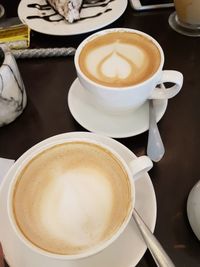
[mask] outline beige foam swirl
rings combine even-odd
[[[100,240],[104,234],[105,231],[112,213],[112,187],[109,183],[104,173],[100,173],[94,170],[89,170],[86,168],[80,168],[78,169],[68,171],[60,176],[56,175],[48,186],[43,192],[40,203],[40,217],[38,217],[38,221],[45,226],[47,233],[54,239],[59,240],[72,247],[90,246]]]
[[[56,146],[43,152],[37,156],[24,168],[19,176],[14,193],[13,202],[13,209],[19,229],[35,245],[49,252],[68,255],[86,251],[93,246],[95,246],[110,237],[118,228],[126,216],[127,209],[130,209],[131,202],[130,197],[130,185],[126,173],[120,163],[107,152],[97,146],[79,142],[73,143],[74,142]]]

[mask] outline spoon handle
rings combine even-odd
[[[172,261],[167,254],[159,242],[150,230],[138,213],[134,208],[133,214],[132,215],[140,231],[145,242],[155,261],[158,267],[175,267],[175,266]]]
[[[147,154],[150,158],[152,160],[155,162],[158,162],[163,156],[165,152],[165,150],[160,134],[157,124],[156,119],[155,109],[154,107],[153,100],[149,100],[149,133],[148,137]]]

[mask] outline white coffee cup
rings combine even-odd
[[[22,163],[17,170],[9,186],[9,191],[7,197],[7,207],[9,222],[13,230],[13,234],[15,235],[15,245],[19,255],[26,254],[28,260],[27,265],[28,267],[28,262],[35,262],[36,258],[38,263],[40,261],[39,267],[43,267],[48,260],[48,266],[56,266],[58,267],[63,266],[64,262],[69,260],[78,261],[79,259],[91,256],[103,250],[115,241],[123,232],[126,228],[130,220],[135,201],[135,195],[134,180],[139,178],[141,174],[149,170],[153,166],[151,161],[147,156],[142,156],[135,159],[128,164],[121,157],[117,152],[100,142],[95,141],[91,138],[74,138],[69,140],[51,140],[47,143],[43,144],[30,153],[26,159]],[[45,166],[44,161],[40,161],[44,155],[49,157],[49,151],[54,152],[61,147],[69,146],[73,146],[77,147],[77,145],[84,144],[86,147],[91,146],[93,148],[102,150],[104,154],[107,153],[106,160],[103,161],[103,166],[106,161],[108,155],[108,163],[115,161],[113,166],[117,163],[122,172],[118,178],[123,176],[124,182],[120,182],[115,189],[124,188],[117,191],[110,191],[113,192],[117,192],[116,196],[120,197],[114,199],[119,201],[118,199],[125,201],[126,205],[118,205],[123,208],[119,213],[120,216],[115,218],[120,218],[121,211],[126,207],[123,220],[119,219],[120,223],[114,231],[102,242],[98,242],[94,245],[90,245],[89,249],[83,250],[78,253],[64,254],[50,252],[34,243],[27,236],[27,231],[22,230],[17,213],[17,204],[13,207],[13,199],[16,200],[18,195],[21,199],[19,202],[27,208],[26,202],[20,201],[30,196],[31,197],[30,189],[35,188],[34,185],[28,186],[30,181],[25,186],[27,190],[23,187],[22,181],[26,181],[28,177],[27,175],[25,179],[21,177],[28,171],[30,176],[31,171],[30,166],[36,166],[39,159],[42,169],[48,170],[54,165],[48,164],[47,168]],[[105,218],[105,214],[109,213],[109,207],[113,205],[109,205],[109,201],[105,201],[104,206],[100,208],[96,203],[101,203],[105,198],[101,199],[101,194],[103,191],[104,197],[110,194],[109,187],[110,189],[110,183],[108,187],[106,182],[102,184],[101,180],[97,179],[94,185],[91,186],[90,189],[82,199],[80,203],[90,203],[89,206],[95,207],[95,212],[96,216],[101,215],[96,221],[97,222],[103,218]],[[89,202],[85,201],[86,196],[91,196],[95,191],[95,198],[91,199]],[[76,202],[71,202],[75,215],[76,215]],[[39,202],[36,198],[33,203],[39,204],[44,203],[41,197]],[[53,205],[60,201],[50,201],[50,197],[46,199]],[[54,211],[52,221],[57,215],[57,207]],[[63,235],[62,225],[57,226]],[[48,215],[47,211],[51,205],[45,208],[45,214]],[[34,179],[38,179],[36,173],[34,168]],[[5,250],[5,255],[13,252]],[[84,161],[81,166],[83,167],[87,165]],[[23,194],[17,190],[21,187]],[[24,213],[22,217],[26,217],[27,213]],[[62,189],[59,193],[59,198],[62,193]],[[73,217],[73,213],[70,216],[71,219]],[[128,193],[123,195],[123,192],[127,192]],[[39,219],[36,215],[37,221],[39,221]],[[100,225],[97,229],[101,228],[101,223]],[[72,158],[73,153],[70,151]],[[98,195],[100,191],[100,199]],[[86,210],[89,212],[90,208]],[[81,222],[81,215],[79,219]],[[45,223],[42,227],[47,225]],[[47,188],[50,186],[48,183]],[[65,197],[68,194],[64,194]],[[34,199],[30,199],[31,202]],[[97,192],[94,190],[98,189]],[[118,187],[119,185],[123,187]]]
[[[183,82],[183,76],[180,72],[172,70],[163,70],[164,60],[164,54],[162,48],[156,40],[144,32],[126,28],[116,28],[114,29],[108,29],[95,33],[84,40],[77,49],[75,55],[75,65],[78,78],[89,98],[92,104],[104,110],[114,113],[126,112],[137,109],[149,99],[168,99],[174,97],[181,89]],[[140,72],[142,73],[151,68],[155,60],[159,62],[153,71],[145,77],[146,73],[141,80],[132,84],[125,85],[115,86],[115,76],[119,77],[123,76],[122,80],[129,76],[138,76]],[[149,54],[144,46],[145,41],[147,46],[151,45],[157,54],[153,55]],[[157,87],[160,84],[169,82],[174,84],[171,87],[166,89],[161,89]],[[106,79],[111,80],[110,84],[101,83],[100,79],[99,69]],[[125,35],[130,34],[130,39],[128,43],[124,43]],[[137,65],[136,72],[134,72],[134,67],[132,71],[130,65]],[[142,38],[136,44],[134,38]],[[123,72],[127,65],[127,73]],[[142,59],[137,59],[138,55],[140,55]],[[83,68],[82,66],[84,61],[86,62]],[[112,79],[114,79],[114,83],[112,85]],[[122,54],[121,58],[117,55]],[[134,57],[135,55],[136,61],[134,62]],[[92,50],[89,49],[93,46]],[[109,35],[111,36],[109,40]]]
[[[0,44],[0,52],[3,58],[4,58],[2,63],[0,66],[0,126],[6,125],[16,119],[23,111],[25,107],[27,102],[27,98],[25,89],[24,84],[19,71],[16,61],[9,48],[5,45]]]

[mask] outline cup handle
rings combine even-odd
[[[11,54],[11,50],[10,50],[9,46],[3,43],[2,44],[1,42],[0,47],[3,51],[4,53],[8,53]]]
[[[130,169],[134,180],[136,180],[141,177],[141,173],[142,174],[149,171],[153,166],[153,162],[151,160],[148,156],[141,156],[131,161],[129,164]]]
[[[167,83],[165,82],[173,83],[174,85],[168,88],[165,88],[164,86],[161,88],[156,87],[153,91],[149,99],[169,99],[177,95],[182,87],[183,83],[183,76],[181,72],[170,70],[164,70],[163,72],[162,70],[162,75],[159,84]]]

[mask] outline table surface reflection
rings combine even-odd
[[[172,69],[181,71],[184,76],[184,85],[179,95],[169,101],[167,110],[159,124],[160,130],[166,150],[164,158],[159,162],[154,164],[154,168],[150,172],[156,195],[158,211],[155,235],[161,242],[167,252],[173,260],[176,266],[183,267],[195,267],[200,266],[200,244],[190,228],[186,212],[186,204],[188,195],[192,187],[200,178],[199,158],[200,142],[199,134],[200,130],[200,88],[199,83],[200,63],[200,38],[192,38],[181,35],[173,31],[168,24],[168,18],[173,9],[158,10],[141,12],[135,12],[129,5],[121,18],[107,27],[127,27],[143,31],[153,36],[161,45],[165,54],[165,62],[164,69]],[[28,99],[28,104],[22,115],[12,123],[0,129],[0,157],[16,159],[30,147],[46,138],[60,133],[85,130],[74,120],[67,105],[67,96],[70,86],[76,77],[73,57],[61,58],[29,59],[17,60],[18,65],[26,88]],[[77,46],[89,33],[76,36],[60,37],[44,35],[31,31],[31,48],[48,47]],[[138,156],[146,153],[147,137],[147,132],[137,136],[117,140],[125,145]],[[19,1],[4,0],[0,2],[5,6],[7,17],[16,16]],[[156,266],[148,251],[139,263],[137,267]]]

